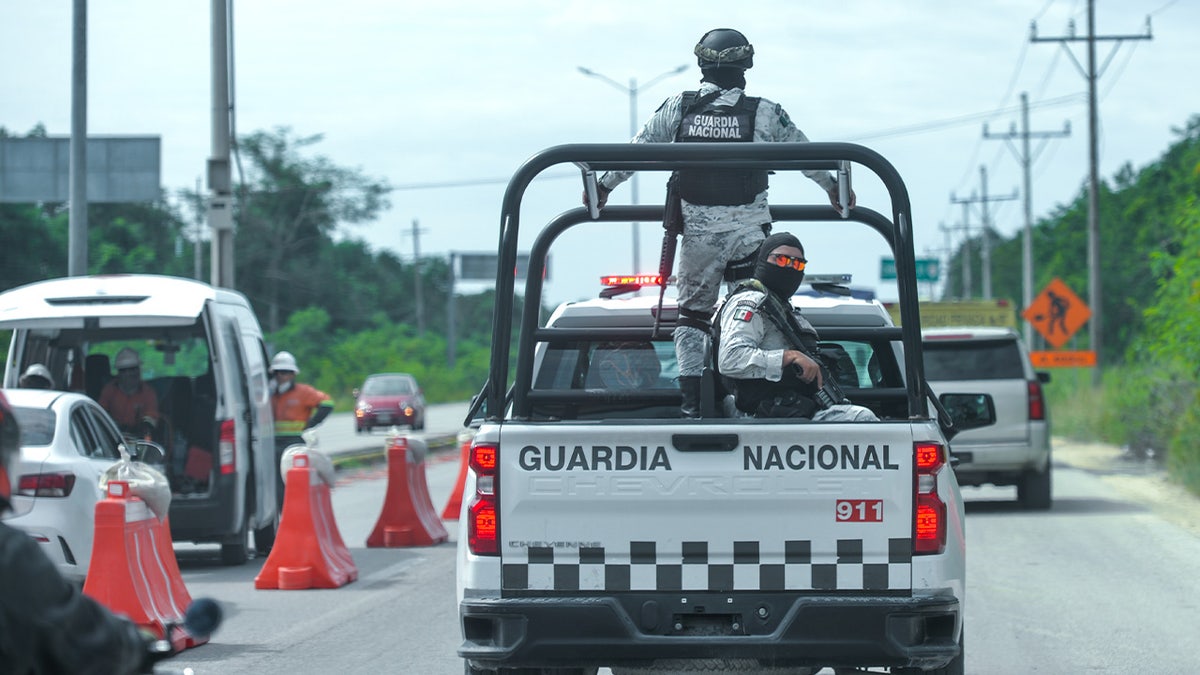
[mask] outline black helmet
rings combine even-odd
[[[735,67],[743,70],[751,68],[753,64],[753,47],[742,33],[736,30],[725,28],[719,28],[710,31],[703,36],[695,47],[694,52],[698,59],[698,64],[702,69],[724,67]]]

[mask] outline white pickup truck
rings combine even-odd
[[[924,382],[908,195],[890,163],[864,147],[847,144],[751,144],[569,145],[548,149],[530,159],[512,179],[503,208],[490,378],[473,411],[478,428],[471,448],[458,543],[457,584],[466,674],[590,674],[605,666],[615,673],[703,672],[811,673],[821,669],[889,668],[892,673],[962,674],[965,559],[963,507],[946,442],[947,416]],[[563,162],[591,170],[668,170],[699,162],[743,168],[838,170],[847,183],[851,161],[880,175],[893,200],[890,218],[861,205],[848,216],[885,236],[895,254],[904,327],[896,327],[878,302],[796,297],[792,302],[820,332],[823,345],[843,355],[840,384],[852,402],[872,408],[881,421],[820,423],[745,417],[728,405],[710,375],[701,419],[682,419],[673,348],[674,301],[606,294],[606,298],[563,305],[542,325],[539,316],[542,276],[549,247],[564,230],[579,226],[603,234],[594,221],[650,221],[661,217],[662,207],[610,206],[599,212],[569,209],[545,226],[531,248],[522,315],[514,318],[515,271],[521,195],[536,173]],[[773,206],[777,231],[794,221],[845,221],[829,206]],[[956,409],[971,409],[974,425],[989,423],[987,398],[952,394]]]

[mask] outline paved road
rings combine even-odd
[[[967,658],[966,671],[972,675],[1009,675],[1013,673],[1198,673],[1194,639],[1200,581],[1195,571],[1200,555],[1200,533],[1180,526],[1172,520],[1198,501],[1195,496],[1175,492],[1158,470],[1121,461],[1118,450],[1078,448],[1055,439],[1054,507],[1047,511],[1024,511],[1015,504],[1015,488],[968,488]],[[209,644],[186,651],[171,663],[172,668],[194,667],[199,674],[296,675],[302,673],[399,673],[453,675],[464,672],[456,651],[462,640],[455,597],[456,521],[445,521],[450,540],[433,546],[386,549],[365,547],[365,540],[379,517],[388,482],[381,466],[365,466],[343,470],[332,498],[335,519],[360,573],[356,581],[338,589],[302,591],[257,591],[253,582],[264,562],[258,560],[236,567],[221,566],[216,548],[176,551],[191,596],[216,598],[223,605],[227,620]],[[435,510],[445,505],[461,466],[446,452],[426,463],[427,484]],[[1146,501],[1146,494],[1161,495],[1161,500]]]
[[[355,430],[353,412],[331,414],[317,429],[318,435],[317,447],[337,461],[347,461],[358,458],[368,459],[383,456],[392,431],[381,429],[359,434]],[[415,432],[403,427],[395,428],[397,432],[424,440],[432,452],[455,448],[457,435],[463,430],[463,422],[468,409],[468,402],[428,405],[426,413],[426,427],[424,431]]]

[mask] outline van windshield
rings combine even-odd
[[[99,355],[106,355],[112,368],[111,373],[116,374],[116,355],[125,347],[131,348],[140,357],[143,380],[152,380],[157,378],[180,376],[197,377],[209,371],[209,357],[207,341],[201,337],[188,337],[182,339],[160,340],[128,340],[97,342],[90,342],[87,357],[96,363]]]

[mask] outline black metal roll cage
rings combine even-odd
[[[871,149],[852,143],[807,143],[572,144],[549,147],[526,160],[510,180],[502,202],[490,375],[484,393],[487,421],[500,421],[505,415],[510,340],[513,319],[521,200],[532,179],[549,167],[569,163],[587,171],[669,171],[691,167],[782,171],[815,170],[837,171],[848,177],[852,163],[867,168],[881,180],[891,199],[891,218],[859,205],[844,218],[832,206],[780,205],[770,207],[775,221],[833,221],[843,219],[860,222],[879,232],[890,245],[895,258],[905,364],[909,418],[929,418],[927,384],[924,377],[910,202],[906,186],[891,163]],[[543,280],[550,244],[567,229],[585,222],[662,222],[663,206],[608,206],[594,216],[582,205],[559,214],[545,226],[530,249],[515,371],[510,393],[513,418],[529,417],[535,348],[538,342],[581,337],[579,329],[539,327]],[[651,329],[647,327],[640,339],[651,339]],[[583,331],[594,338],[595,331]]]

